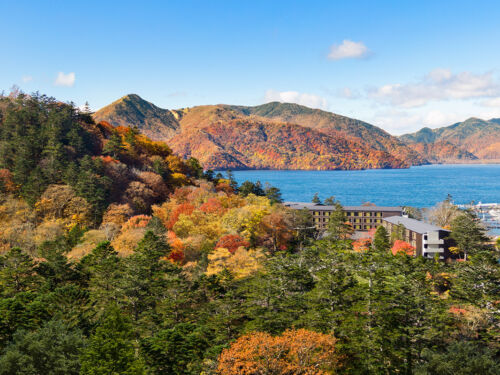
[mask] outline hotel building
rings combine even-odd
[[[440,259],[445,259],[454,258],[453,254],[448,251],[453,242],[449,237],[450,231],[444,229],[434,225],[406,217],[396,216],[384,218],[382,224],[387,230],[390,236],[395,232],[399,232],[402,237],[401,239],[415,247],[415,255],[430,258],[434,258],[437,254]]]
[[[354,231],[368,231],[381,225],[384,218],[392,216],[401,216],[403,213],[403,207],[386,207],[371,205],[367,205],[365,206],[344,206],[343,209],[347,221],[353,226]],[[300,202],[285,202],[284,205],[294,209],[307,209],[312,213],[315,226],[321,230],[327,229],[330,213],[335,210],[335,206],[324,205],[320,204]]]

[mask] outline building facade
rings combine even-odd
[[[392,216],[401,216],[403,213],[403,207],[386,207],[371,205],[367,205],[365,206],[344,206],[343,209],[346,219],[352,226],[355,231],[368,231],[381,225],[384,218]],[[324,205],[320,204],[300,202],[285,202],[284,204],[289,207],[295,209],[307,209],[312,213],[315,226],[319,229],[322,230],[327,229],[330,213],[335,210],[335,206]]]
[[[434,225],[406,217],[396,216],[384,218],[382,224],[386,229],[391,237],[397,236],[404,241],[415,247],[415,255],[430,258],[434,258],[437,256],[441,259],[445,260],[454,258],[453,254],[450,253],[449,248],[453,245],[452,240],[448,238],[451,231],[449,231]]]

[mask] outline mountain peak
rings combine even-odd
[[[132,93],[124,96],[94,113],[93,117],[96,122],[102,121],[106,121],[115,126],[128,126],[126,127],[137,126],[146,135],[151,138],[161,140],[167,140],[175,133],[179,126],[176,116],[171,111],[157,107],[152,103],[140,97],[139,95]]]

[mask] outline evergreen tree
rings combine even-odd
[[[253,182],[249,181],[245,181],[239,186],[238,191],[239,195],[243,196],[244,197],[248,196],[249,194],[253,194],[259,196],[264,196],[265,194],[264,190],[263,190],[260,182],[258,181],[254,184]]]
[[[38,278],[35,272],[35,265],[31,257],[18,248],[13,248],[6,254],[0,257],[0,294],[5,297],[9,297],[21,292],[36,290],[38,286]]]
[[[156,305],[160,303],[168,289],[168,280],[166,276],[167,272],[175,266],[165,260],[170,250],[169,246],[164,240],[157,236],[152,231],[148,231],[135,250],[133,254],[126,258],[124,263],[125,267],[122,283],[122,289],[125,295],[126,304],[129,308],[135,322],[138,322],[143,313],[154,314]]]
[[[229,180],[229,185],[236,191],[238,188],[238,184],[235,179],[234,175],[232,171],[228,169],[226,172],[227,178],[228,182]]]
[[[91,253],[82,259],[81,263],[89,274],[88,288],[90,293],[90,299],[97,310],[103,311],[111,304],[115,304],[119,303],[120,293],[119,285],[123,274],[122,262],[118,255],[109,242],[103,242],[93,249]]]
[[[343,208],[339,202],[335,202],[334,206],[334,210],[330,212],[328,224],[326,231],[326,236],[328,240],[334,242],[340,240],[346,240],[353,233],[353,229],[349,222],[347,222]]]
[[[313,197],[311,202],[317,204],[321,204],[321,201],[319,197],[318,193],[315,193]]]
[[[372,243],[372,247],[375,251],[382,252],[388,251],[390,248],[390,243],[389,236],[386,229],[381,224],[377,229],[374,235],[374,238]]]
[[[145,366],[141,358],[137,354],[137,348],[135,342],[133,329],[129,321],[120,311],[118,307],[111,307],[104,315],[94,334],[89,338],[88,343],[81,355],[81,370],[80,374],[85,375],[107,374],[112,375],[116,374],[133,375],[139,375],[146,374]]]
[[[268,185],[267,185],[265,189],[265,195],[270,201],[271,205],[278,203],[282,203],[283,201],[281,194],[281,192],[278,188]]]
[[[485,234],[486,230],[477,217],[471,212],[464,212],[456,217],[451,223],[451,233],[450,237],[454,240],[459,251],[464,255],[464,259],[467,260],[468,256],[476,254],[483,250],[488,239]]]
[[[93,211],[93,218],[95,222],[99,222],[102,214],[107,205],[107,200],[109,196],[111,187],[111,181],[107,176],[103,176],[103,168],[101,159],[98,158],[94,160],[88,155],[81,159],[78,177],[74,186],[78,195],[84,198],[92,205]]]
[[[80,331],[76,330],[72,330],[62,322],[56,320],[47,322],[42,328],[32,332],[24,330],[17,331],[12,342],[5,350],[3,354],[0,358],[0,375],[37,375],[41,374],[52,375],[78,375],[80,372],[80,367],[79,354],[84,345],[84,340]]]
[[[111,156],[116,159],[118,159],[120,155],[125,149],[125,147],[123,143],[121,135],[116,131],[113,131],[112,135],[111,136],[105,144],[103,150],[103,154],[106,154]]]
[[[152,374],[193,375],[197,375],[201,373],[201,366],[204,353],[210,344],[208,332],[191,323],[181,323],[170,328],[159,331],[153,336],[144,340],[143,349]]]

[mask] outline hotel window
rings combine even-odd
[[[355,229],[359,229],[358,230],[362,227],[360,225],[356,225],[355,228]]]
[[[381,211],[380,213],[379,211],[376,216],[381,217],[382,215]]]

